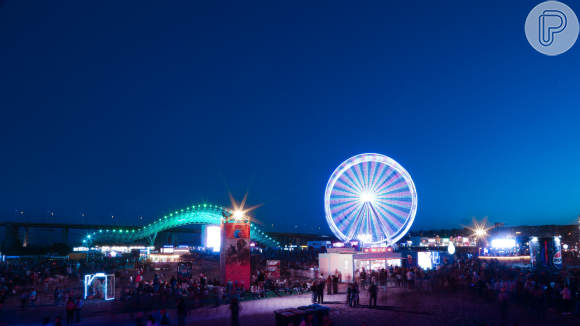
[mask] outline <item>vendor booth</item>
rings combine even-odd
[[[403,262],[406,258],[401,253],[388,251],[386,247],[381,247],[386,249],[377,252],[345,252],[335,253],[319,254],[319,267],[321,275],[336,275],[340,276],[342,282],[346,282],[353,283],[355,272],[363,268],[366,270],[375,270],[386,269],[390,267],[403,266]]]

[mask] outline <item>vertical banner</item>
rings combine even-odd
[[[267,271],[269,274],[269,278],[272,279],[280,279],[280,261],[278,260],[267,260]]]
[[[222,223],[222,244],[220,258],[220,265],[222,280],[225,284],[229,279],[235,284],[237,280],[238,285],[243,285],[245,289],[249,289],[250,285],[250,227],[249,223],[226,223]]]
[[[180,283],[187,283],[192,277],[192,262],[178,262],[177,265],[177,282]]]

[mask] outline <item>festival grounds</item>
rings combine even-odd
[[[334,325],[360,325],[364,322],[370,325],[580,325],[580,317],[576,315],[561,315],[551,311],[547,312],[544,320],[537,319],[529,309],[516,305],[510,306],[507,319],[502,320],[500,316],[500,305],[496,302],[481,302],[469,293],[453,293],[436,291],[404,289],[391,285],[379,290],[377,308],[370,308],[368,300],[368,293],[362,290],[359,307],[353,308],[345,307],[347,284],[340,284],[339,293],[324,296],[324,306],[331,308],[330,317]],[[242,310],[240,316],[240,325],[275,325],[274,309],[293,308],[311,304],[311,293],[275,296],[272,292],[268,292],[267,298],[253,299],[248,295],[241,302]],[[140,312],[146,316],[153,311],[144,305],[140,307],[131,306],[121,301],[85,300],[82,312],[82,321],[75,325],[135,325],[135,319]],[[20,310],[18,300],[7,301],[0,315],[0,325],[41,325],[44,318],[48,317],[53,325],[55,317],[60,315],[65,318],[66,314],[64,306],[55,307],[50,298],[52,294],[40,292],[36,309]],[[209,305],[191,310],[186,318],[186,325],[231,325],[229,305],[225,304],[218,307]],[[171,304],[160,307],[169,311],[172,326],[177,324],[176,310]],[[217,269],[207,266],[205,271],[211,278]],[[146,272],[146,278],[152,277],[153,272]]]

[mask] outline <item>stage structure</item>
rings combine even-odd
[[[140,228],[133,228],[113,227],[110,229],[90,230],[82,241],[84,246],[90,247],[92,243],[102,242],[119,243],[124,242],[129,243],[146,238],[151,246],[153,246],[158,233],[169,229],[191,224],[197,224],[216,225],[221,226],[224,219],[234,214],[234,212],[222,206],[204,203],[204,204],[193,205],[180,210],[175,211],[163,216],[156,221]],[[264,232],[255,232],[253,240],[268,246],[276,246],[280,244],[275,241]]]
[[[372,245],[376,246],[387,245],[392,246],[408,232],[414,220],[417,207],[417,195],[415,186],[408,172],[399,164],[389,157],[379,154],[361,154],[350,158],[344,162],[334,171],[329,180],[326,188],[324,201],[326,218],[331,229],[338,238],[346,242],[357,238],[367,247]]]
[[[97,274],[89,274],[85,275],[84,290],[84,299],[87,299],[88,295],[93,296],[100,295],[102,292],[104,300],[115,300],[115,278],[114,274],[95,273]],[[92,288],[92,294],[89,294],[91,291]]]

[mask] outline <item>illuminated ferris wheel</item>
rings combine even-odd
[[[360,239],[369,244],[380,244],[384,243],[392,245],[407,233],[413,222],[416,213],[417,203],[417,195],[415,186],[408,172],[394,160],[386,156],[378,154],[360,154],[345,161],[335,170],[328,182],[325,193],[325,210],[327,222],[335,235],[342,240]]]

